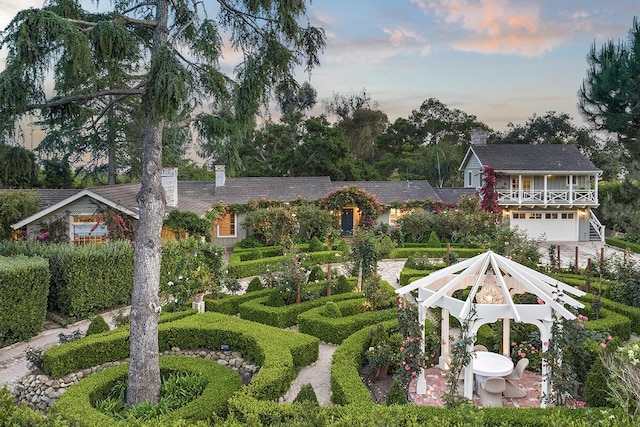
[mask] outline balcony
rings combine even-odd
[[[498,196],[498,204],[501,206],[521,206],[544,207],[552,206],[561,207],[598,207],[597,191],[592,189],[558,190],[526,190],[496,189]]]

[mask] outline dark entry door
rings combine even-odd
[[[341,232],[343,236],[349,236],[353,235],[354,217],[354,208],[346,208],[342,210],[341,217]]]

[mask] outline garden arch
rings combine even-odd
[[[575,319],[575,315],[564,306],[583,308],[582,304],[569,295],[582,296],[584,292],[493,252],[489,251],[484,253],[437,271],[397,290],[397,294],[404,296],[413,291],[418,291],[418,313],[420,324],[424,325],[426,309],[437,307],[442,308],[440,368],[445,369],[448,363],[450,351],[449,340],[449,315],[453,316],[463,323],[473,308],[476,313],[469,322],[469,333],[475,336],[480,326],[503,319],[503,342],[502,351],[506,356],[510,356],[510,321],[523,322],[535,325],[540,331],[543,352],[547,351],[549,341],[552,337],[552,326],[555,318]],[[551,390],[548,378],[549,366],[543,358],[542,369],[542,388],[541,407],[547,406],[545,397],[549,398]],[[464,373],[464,397],[472,399],[473,358]],[[538,304],[516,304],[513,299],[514,294],[534,294],[537,298]],[[423,371],[418,378],[417,394],[426,394],[426,383]],[[458,290],[463,290],[471,288],[465,300],[454,297],[453,293]],[[471,351],[473,346],[469,345],[467,350]]]
[[[357,207],[359,216],[359,225],[368,228],[375,226],[378,216],[382,214],[385,209],[383,205],[379,203],[375,196],[356,186],[350,186],[341,188],[331,192],[317,202],[318,206],[324,209],[341,214],[341,221],[345,220],[345,212],[352,207]],[[351,208],[350,220],[354,222],[354,216],[355,212]],[[351,227],[355,227],[355,222]]]

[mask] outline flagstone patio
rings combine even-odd
[[[409,387],[409,392],[410,398],[415,404],[427,406],[434,406],[443,407],[445,404],[443,399],[446,389],[446,381],[445,371],[436,366],[425,370],[425,377],[427,385],[427,390],[425,395],[416,395],[416,380],[412,381]],[[517,382],[518,386],[527,392],[526,396],[522,398],[503,398],[503,406],[515,408],[522,407],[540,407],[541,375],[525,370],[522,379]],[[481,407],[480,401],[478,396],[475,392],[473,395],[473,401],[476,406]],[[462,395],[462,388],[460,392]]]

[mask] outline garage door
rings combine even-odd
[[[518,228],[526,232],[529,237],[534,238],[539,238],[544,237],[548,241],[578,241],[578,213],[574,211],[554,212],[512,212],[511,217],[511,229]]]

